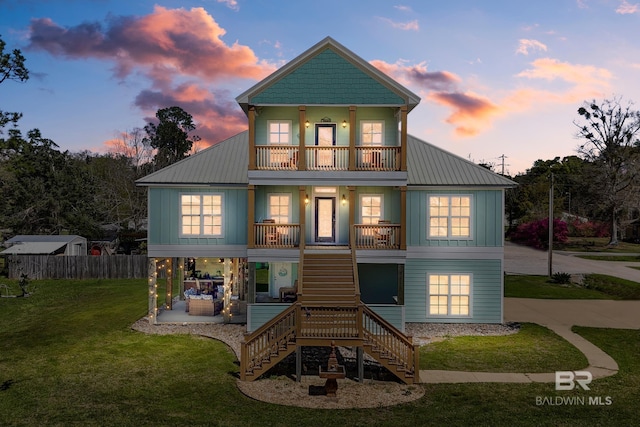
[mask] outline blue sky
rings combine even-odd
[[[577,108],[586,100],[617,97],[640,104],[640,4],[629,0],[445,1],[324,0],[320,2],[264,0],[152,1],[68,0],[0,0],[0,33],[8,49],[19,48],[26,57],[31,77],[26,83],[4,82],[0,87],[0,110],[24,112],[20,127],[24,131],[37,127],[64,150],[104,152],[121,133],[144,125],[158,109],[178,104],[196,118],[202,148],[245,129],[247,124],[234,98],[265,76],[329,35],[418,94],[423,100],[409,115],[409,133],[470,160],[500,163],[499,156],[507,155],[505,171],[514,174],[530,167],[535,160],[576,154],[575,125]]]

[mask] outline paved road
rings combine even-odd
[[[640,283],[640,270],[629,267],[632,266],[640,267],[640,262],[598,261],[582,259],[569,252],[554,251],[552,258],[552,271],[574,274],[600,273],[633,281]],[[548,252],[505,242],[505,273],[510,274],[548,275]]]

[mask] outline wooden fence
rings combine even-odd
[[[42,255],[8,255],[6,259],[8,270],[8,277],[18,279],[23,272],[31,279],[107,279],[130,278],[148,278],[148,264],[149,260],[146,255],[121,255],[99,256],[64,256]]]

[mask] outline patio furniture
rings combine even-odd
[[[293,287],[280,287],[279,290],[279,298],[280,302],[288,302],[289,298],[291,301],[289,302],[295,301],[296,298],[297,300],[298,280],[296,279]]]

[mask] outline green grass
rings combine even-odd
[[[640,245],[626,242],[620,242],[616,245],[612,246],[608,245],[609,238],[577,237],[570,237],[567,243],[554,247],[554,249],[559,250],[583,252],[599,252],[622,253],[636,253],[640,254]]]
[[[640,255],[632,255],[634,256],[628,255],[580,255],[579,258],[591,260],[603,261],[624,262],[640,262]]]
[[[637,425],[637,403],[640,399],[640,331],[579,328],[578,332],[610,354],[620,365],[619,375],[592,382],[591,391],[555,392],[553,384],[424,384],[425,396],[415,402],[386,408],[342,410],[310,409],[273,405],[255,401],[242,395],[235,385],[238,368],[234,356],[226,346],[214,340],[184,335],[155,336],[131,331],[130,325],[146,313],[147,289],[146,280],[88,281],[36,281],[34,294],[28,298],[0,298],[0,425],[7,426],[198,426],[209,425],[232,426],[311,426],[489,425],[493,426],[600,425]],[[536,396],[612,396],[612,406],[536,406]],[[478,337],[476,356],[486,361],[501,357],[500,346],[488,341],[483,354],[482,338]],[[563,353],[555,356],[555,365],[570,370],[582,363]],[[529,337],[522,345],[532,346],[536,331],[527,327]]]
[[[588,364],[583,354],[558,335],[544,327],[534,324],[526,323],[521,325],[521,330],[516,334],[504,336],[490,336],[486,337],[474,336],[453,337],[421,347],[420,356],[420,369],[453,370],[465,370],[487,372],[553,372],[557,370],[579,370],[585,368]]]
[[[640,283],[600,274],[590,274],[585,277],[584,284],[585,288],[610,295],[614,296],[618,299],[629,300],[636,300],[640,299]]]
[[[589,289],[574,284],[566,285],[557,284],[550,282],[549,276],[519,275],[507,275],[505,278],[505,288],[504,297],[527,298],[554,299],[619,299],[614,295],[610,295],[597,289]]]

